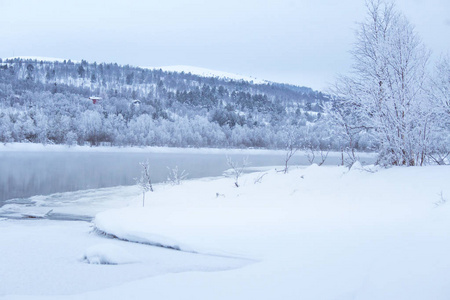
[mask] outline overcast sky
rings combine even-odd
[[[114,62],[139,66],[189,65],[246,75],[269,80],[307,86],[321,90],[334,80],[336,74],[348,72],[351,61],[348,52],[352,46],[357,22],[362,21],[365,13],[364,0],[258,0],[234,0],[216,1],[210,0],[102,1],[89,0],[69,1],[0,0],[0,57],[25,56],[40,56],[102,62]],[[416,27],[423,40],[436,56],[450,51],[450,0],[397,0],[397,6]]]

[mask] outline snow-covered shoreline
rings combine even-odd
[[[200,154],[227,154],[268,155],[286,155],[286,150],[261,149],[247,148],[246,149],[226,148],[192,148],[170,147],[164,147],[148,146],[144,147],[132,146],[123,147],[119,146],[95,146],[97,147],[73,145],[75,146],[47,144],[47,145],[37,143],[8,143],[4,144],[0,144],[0,153],[3,152],[108,152],[112,153],[116,152],[129,153],[172,153],[181,154],[185,153]],[[377,153],[361,152],[357,154],[366,157],[375,158]],[[330,151],[328,155],[330,157],[340,157],[342,153]],[[295,155],[306,155],[306,151],[298,151]]]
[[[134,147],[130,146],[126,147],[111,146],[98,146],[94,147],[73,145],[75,146],[46,144],[48,145],[34,143],[9,143],[5,144],[0,144],[0,152],[18,151],[27,152],[38,152],[42,151],[55,152],[114,152],[149,153],[187,153],[210,154],[240,154],[244,153],[251,154],[282,154],[286,151],[280,150],[252,149],[236,149],[214,148],[189,148],[167,147]]]
[[[254,171],[262,167],[273,166],[283,164],[286,156],[286,151],[280,150],[246,149],[177,148],[161,147],[101,147],[54,145],[30,144],[0,144],[0,157],[2,168],[0,172],[0,207],[9,199],[25,199],[37,195],[50,195],[54,193],[73,192],[73,191],[135,184],[134,178],[139,175],[139,163],[148,160],[152,166],[152,179],[154,183],[167,181],[168,170],[177,167],[189,174],[189,178],[197,178],[213,176],[221,176],[229,167],[227,163],[227,156],[240,165],[244,159],[248,157],[248,171]],[[298,151],[290,161],[290,164],[308,165],[309,161],[306,152]],[[338,165],[341,161],[340,153],[330,153],[325,164],[332,165]],[[361,160],[369,163],[375,161],[373,153],[360,153]],[[316,161],[320,162],[321,156],[316,152]]]
[[[105,210],[97,215],[93,223],[94,229],[119,238],[111,239],[95,234],[87,222],[0,220],[1,272],[0,294],[6,299],[111,299],[126,298],[145,299],[150,295],[166,299],[356,299],[448,299],[450,292],[446,279],[450,268],[449,248],[450,243],[449,166],[377,168],[356,166],[352,168],[313,165],[309,167],[292,167],[287,175],[273,170],[242,175],[238,189],[231,178],[199,179],[186,181],[179,185],[158,185],[155,192],[147,194],[144,209],[137,189],[135,197],[124,202],[125,207]],[[151,243],[183,250],[177,251],[146,245]],[[45,279],[34,279],[37,273],[46,273]],[[65,251],[66,245],[76,245],[69,251]]]

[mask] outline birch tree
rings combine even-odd
[[[351,136],[356,130],[371,132],[378,146],[379,155],[378,162],[383,165],[402,165],[411,166],[425,164],[431,135],[434,129],[433,109],[433,98],[427,96],[426,88],[427,76],[426,70],[430,54],[415,31],[413,25],[395,8],[394,4],[380,0],[371,0],[366,3],[367,9],[367,15],[365,21],[359,25],[356,35],[356,42],[351,52],[353,60],[351,76],[341,76],[332,91],[338,102],[339,111],[347,111],[353,114],[352,118],[342,119],[347,135]]]
[[[432,161],[440,165],[449,163],[450,153],[450,56],[444,56],[438,61],[434,75],[431,81],[430,96],[432,99],[436,99],[436,105],[433,107],[435,118],[438,122],[435,126],[436,130],[433,130],[431,138],[431,143],[429,151],[429,156]]]

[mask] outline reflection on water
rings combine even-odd
[[[36,195],[46,195],[54,193],[135,184],[134,178],[140,176],[140,169],[139,162],[149,159],[151,166],[151,176],[154,183],[166,181],[169,172],[168,167],[173,168],[177,165],[180,171],[185,170],[189,174],[187,178],[194,178],[214,176],[219,176],[228,168],[225,154],[167,153],[100,152],[0,152],[0,207],[7,199],[20,198],[26,198]],[[247,155],[251,167],[280,165],[284,164],[284,155],[281,151],[280,154],[257,154],[250,155],[236,154],[228,155],[235,161],[240,162]],[[292,157],[292,164],[304,165],[309,163],[303,154]],[[339,158],[329,157],[326,164],[339,164]]]

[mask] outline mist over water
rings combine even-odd
[[[184,170],[188,174],[188,178],[195,178],[217,176],[222,175],[225,170],[229,169],[225,154],[183,153],[138,153],[116,152],[0,152],[0,206],[4,205],[6,199],[25,198],[37,195],[46,195],[55,193],[135,184],[135,178],[139,177],[141,169],[139,163],[148,159],[150,163],[152,182],[157,183],[166,181],[169,173],[169,169],[177,166],[180,172]],[[281,151],[280,154],[234,154],[228,155],[241,166],[243,158],[248,157],[249,167],[274,166],[284,164],[284,155]],[[291,159],[290,165],[309,165],[306,155],[298,154]],[[328,157],[326,164],[333,165],[339,164],[339,157]]]

